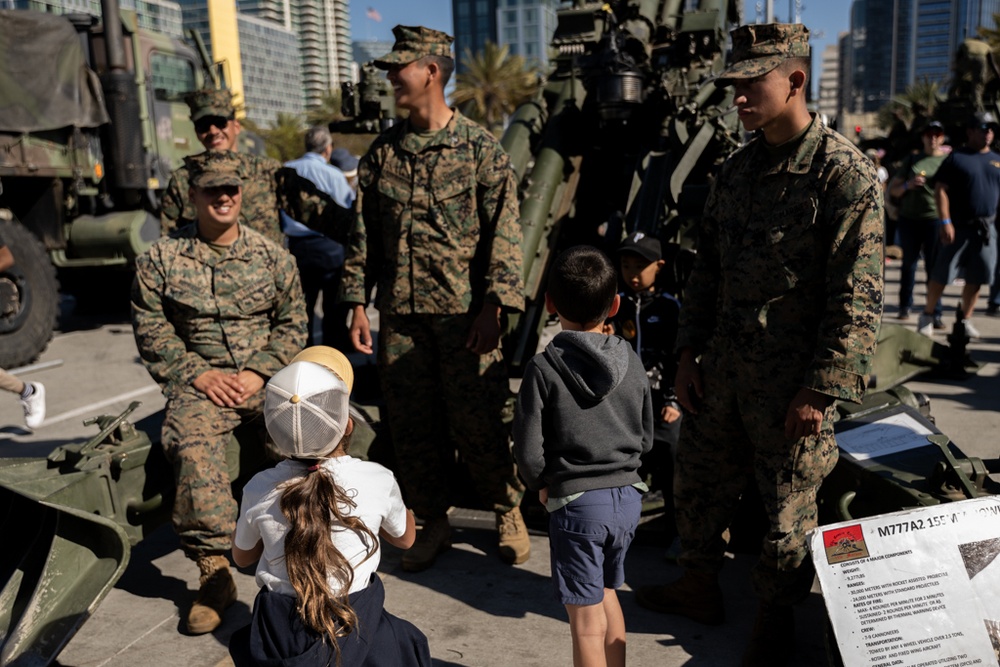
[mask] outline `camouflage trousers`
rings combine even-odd
[[[238,506],[233,496],[227,452],[234,430],[242,424],[256,420],[262,433],[260,443],[264,443],[263,389],[238,408],[220,407],[193,389],[168,398],[162,433],[162,442],[165,456],[173,465],[176,484],[176,495],[173,506],[172,521],[175,532],[179,535],[184,552],[189,558],[196,559],[202,555],[228,552],[231,548],[231,538],[237,516]]]
[[[753,574],[754,588],[762,601],[778,604],[794,604],[808,596],[814,573],[808,554],[806,533],[817,525],[816,493],[825,477],[831,472],[839,456],[832,428],[832,407],[825,413],[820,435],[794,440],[784,436],[784,423],[788,406],[798,389],[796,376],[749,383],[731,364],[702,359],[704,396],[697,414],[685,415],[681,427],[674,481],[674,497],[677,525],[682,547],[679,564],[692,570],[717,571],[722,567],[725,545],[722,536],[734,517],[742,491],[752,476],[762,499],[769,524]]]
[[[516,474],[509,444],[508,427],[502,422],[502,411],[510,392],[507,374],[499,351],[477,356],[464,348],[471,318],[465,315],[383,315],[380,321],[379,361],[381,385],[388,413],[388,420],[398,463],[398,473],[409,505],[419,517],[428,518],[444,516],[450,505],[450,475],[453,469],[456,449],[468,466],[472,481],[480,497],[497,512],[505,512],[519,505],[525,489]]]

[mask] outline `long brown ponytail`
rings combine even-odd
[[[355,630],[358,622],[357,615],[349,603],[348,592],[354,580],[353,566],[334,545],[331,539],[332,530],[341,526],[356,533],[367,546],[366,560],[376,553],[380,543],[375,535],[358,517],[350,515],[356,504],[347,491],[335,483],[333,476],[322,467],[321,459],[312,462],[316,467],[302,477],[290,481],[284,486],[280,500],[280,508],[289,525],[284,544],[286,567],[290,583],[298,595],[298,610],[303,623],[332,644],[336,657],[336,663],[340,666],[340,649],[336,639],[346,636]],[[338,594],[331,593],[328,578],[336,580],[340,585]],[[346,435],[340,446],[346,449],[348,437]]]

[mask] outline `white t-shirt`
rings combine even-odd
[[[295,592],[289,582],[284,555],[284,541],[288,525],[279,505],[282,484],[305,474],[319,474],[320,470],[309,473],[306,465],[299,461],[285,460],[255,476],[244,487],[241,513],[236,525],[234,543],[240,549],[251,550],[263,539],[263,552],[256,571],[257,584],[274,592],[295,596]],[[377,538],[380,528],[396,538],[406,531],[406,509],[397,483],[391,471],[376,463],[344,456],[323,460],[322,465],[326,471],[332,473],[337,484],[349,494],[357,505],[350,513],[359,517]],[[367,561],[361,562],[369,547],[356,532],[336,523],[331,535],[334,545],[354,567],[353,584],[348,594],[363,590],[379,565],[381,550],[377,550]],[[331,591],[339,595],[340,589],[335,579],[328,579]]]

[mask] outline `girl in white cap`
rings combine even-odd
[[[347,452],[355,421],[348,402],[354,374],[348,359],[331,347],[317,346],[305,349],[267,383],[264,414],[268,432],[284,460],[271,469],[259,473],[246,485],[233,541],[233,559],[240,568],[257,563],[256,579],[261,588],[254,605],[252,624],[233,635],[229,649],[236,665],[431,665],[426,638],[416,627],[384,611],[384,589],[376,572],[380,559],[379,536],[400,549],[410,548],[415,538],[414,516],[405,507],[394,475],[381,465],[351,457]]]

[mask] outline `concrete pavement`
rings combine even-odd
[[[552,599],[546,538],[540,533],[532,534],[533,557],[522,566],[506,567],[494,556],[495,542],[491,515],[456,509],[454,548],[442,556],[438,565],[425,573],[405,574],[398,567],[400,552],[386,545],[381,567],[390,611],[415,623],[429,638],[435,666],[494,667],[571,664],[569,632],[563,609]],[[226,645],[231,632],[247,622],[256,588],[251,572],[237,575],[240,601],[228,612],[223,626],[214,634],[191,638],[180,634],[181,622],[197,584],[197,570],[181,555],[170,529],[164,527],[133,549],[128,571],[60,655],[58,664],[68,667],[164,666],[209,667],[229,664]],[[33,436],[20,431],[20,409],[12,399],[0,403],[1,455],[22,455],[87,434],[79,425],[80,395],[87,395],[91,407],[110,396],[113,401],[98,412],[111,412],[137,392],[146,403],[141,410],[146,414],[158,408],[159,398],[125,341],[131,334],[126,323],[113,323],[58,336],[41,361],[62,359],[64,364],[24,376],[45,382],[49,390],[49,421]],[[706,628],[684,619],[662,616],[638,608],[631,592],[638,585],[667,581],[679,575],[679,570],[662,559],[665,546],[652,535],[642,535],[632,549],[626,565],[627,583],[620,594],[629,632],[629,662],[634,665],[736,666],[757,606],[749,585],[750,556],[733,556],[722,574],[728,620],[722,627]],[[984,338],[971,344],[972,356],[988,365],[981,374],[962,382],[912,382],[907,385],[928,395],[939,428],[968,454],[996,458],[1000,419],[997,376],[1000,365],[1000,319],[975,318]],[[795,666],[825,665],[822,597],[816,589],[799,611]],[[895,267],[889,266],[886,320],[895,321]],[[950,286],[944,298],[950,324],[959,289]],[[119,343],[109,346],[108,336]]]

